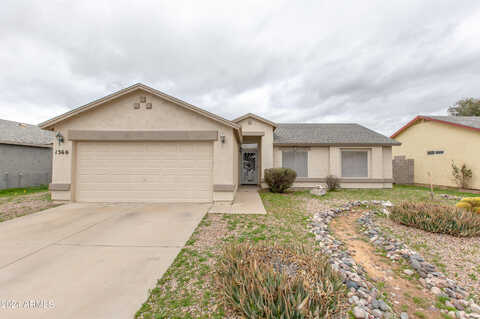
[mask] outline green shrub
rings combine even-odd
[[[245,243],[227,246],[216,267],[217,284],[227,310],[242,318],[263,318],[267,319],[280,318],[298,319],[303,318],[339,318],[346,310],[346,289],[338,275],[331,268],[326,257],[322,256],[310,249],[261,245],[254,245]]]
[[[293,185],[297,175],[295,171],[291,169],[287,168],[272,168],[270,169],[265,169],[264,173],[265,181],[269,187],[270,191],[276,193],[282,193]]]
[[[442,233],[460,237],[465,237],[480,236],[480,215],[474,212],[455,207],[431,203],[402,202],[401,204],[393,207],[391,212],[390,217],[394,221],[404,225],[410,226],[434,233]]]
[[[332,175],[328,175],[326,178],[326,183],[328,191],[334,191],[340,187],[339,179],[336,176]]]

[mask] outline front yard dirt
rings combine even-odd
[[[384,230],[398,238],[421,254],[428,261],[433,264],[448,277],[456,281],[469,292],[479,301],[480,291],[480,237],[466,238],[460,238],[442,234],[437,234],[431,233],[418,229],[400,225],[386,218],[380,218],[376,221]]]
[[[31,194],[19,195],[17,194],[5,196],[0,197],[0,222],[26,215],[47,209],[53,207],[61,205],[61,203],[52,201],[50,197],[50,193],[47,191],[42,191]]]
[[[315,236],[309,232],[308,226],[314,213],[336,207],[349,200],[389,200],[395,203],[405,200],[429,200],[430,196],[427,189],[416,187],[396,187],[391,190],[344,190],[330,193],[323,197],[315,197],[306,192],[293,192],[285,194],[273,194],[263,190],[260,194],[267,211],[267,215],[234,215],[208,214],[201,223],[169,269],[152,290],[149,297],[137,313],[136,318],[148,319],[155,318],[236,318],[221,303],[221,292],[215,287],[215,265],[225,244],[246,242],[274,242],[278,244],[293,244],[316,246]],[[438,300],[428,291],[423,289],[415,276],[405,276],[403,265],[393,263],[385,257],[357,232],[356,223],[358,216],[346,214],[332,223],[334,235],[347,244],[347,248],[354,251],[354,260],[364,267],[380,291],[386,295],[397,313],[408,312],[411,318],[450,318],[433,307],[438,305]],[[460,274],[465,271],[475,275],[475,266],[480,265],[478,255],[480,250],[479,239],[459,239],[448,236],[438,239],[432,234],[421,237],[418,230],[386,223],[382,226],[389,227],[393,233],[415,241],[404,241],[429,259],[428,250],[438,259],[436,265],[441,269],[442,259],[446,258],[445,270],[452,279],[461,280],[470,278],[474,289],[474,276]],[[456,201],[439,198],[438,202],[453,205]],[[420,250],[415,244],[426,244],[427,250]],[[451,191],[452,195],[461,196],[467,195]],[[461,251],[465,254],[462,260],[458,255]],[[451,275],[458,271],[458,276]]]
[[[376,283],[377,288],[386,296],[390,299],[393,307],[397,313],[407,312],[410,318],[417,318],[428,313],[428,318],[443,318],[438,310],[434,310],[435,296],[427,292],[418,285],[415,281],[400,275],[402,271],[401,267],[397,264],[393,264],[389,259],[382,256],[376,250],[357,230],[357,224],[356,220],[362,216],[360,212],[340,216],[331,222],[331,229],[335,237],[345,243],[346,247],[351,253],[355,262],[363,267],[372,281]]]

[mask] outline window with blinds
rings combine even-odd
[[[297,173],[297,177],[308,177],[308,151],[295,151],[282,151],[282,168],[288,168],[293,169]]]
[[[342,161],[341,165],[342,171],[342,177],[368,177],[368,151],[363,151],[343,150],[341,153],[341,157]]]

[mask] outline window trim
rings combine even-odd
[[[289,149],[283,149],[281,150],[282,158],[282,162],[281,164],[282,168],[289,168],[293,169],[297,173],[297,177],[299,177],[304,178],[309,177],[309,150],[304,148],[297,149],[293,148]],[[285,167],[285,158],[284,153],[286,152],[301,153],[305,153],[306,161],[306,165],[305,169],[306,175],[304,176],[298,175],[298,170],[294,168],[289,167]]]
[[[340,174],[342,178],[355,179],[363,179],[370,178],[371,176],[371,149],[361,148],[350,148],[346,149],[340,149]],[[349,176],[344,176],[343,173],[343,152],[362,152],[367,154],[367,175],[365,176],[359,176],[355,177]]]

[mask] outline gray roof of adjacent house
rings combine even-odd
[[[319,145],[384,145],[389,146],[396,145],[400,145],[401,143],[358,124],[349,123],[335,124],[331,123],[313,124],[305,123],[307,124],[278,124],[277,128],[274,132],[274,144]]]
[[[425,117],[430,118],[435,120],[442,121],[469,127],[480,129],[480,116],[434,116],[426,115],[422,117]]]
[[[54,132],[49,131],[40,129],[38,126],[34,125],[28,124],[5,120],[0,120],[0,144],[11,144],[22,145],[41,146],[45,146],[53,143],[54,139]]]

